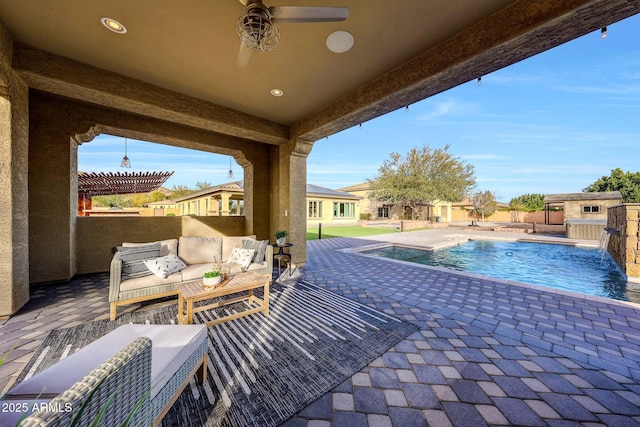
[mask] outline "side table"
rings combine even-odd
[[[284,250],[289,248],[294,245],[291,243],[279,244],[275,243],[271,245],[275,248],[274,249],[273,260],[275,261],[277,256],[278,264],[278,276],[280,276],[281,270],[282,258],[284,257],[288,258],[288,262],[287,266],[290,270],[291,262],[291,252],[284,252]],[[277,249],[277,252],[274,250]]]

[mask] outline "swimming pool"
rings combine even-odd
[[[473,273],[491,277],[573,291],[627,301],[640,302],[640,294],[628,290],[626,278],[608,254],[602,257],[597,249],[557,244],[479,240],[475,240],[455,246],[431,251],[398,246],[390,246],[362,252],[367,254]]]

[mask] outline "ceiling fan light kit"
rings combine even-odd
[[[254,50],[264,52],[274,50],[280,41],[279,29],[272,23],[269,11],[262,3],[256,3],[247,5],[247,14],[239,18],[236,24],[236,31],[240,39],[244,45]]]
[[[345,20],[348,16],[348,9],[337,7],[308,7],[282,6],[268,7],[263,4],[261,0],[239,0],[246,8],[246,14],[240,17],[236,24],[236,32],[241,41],[237,64],[239,68],[244,68],[249,62],[251,51],[269,52],[275,49],[280,41],[279,31],[274,22],[292,23],[307,22],[335,22]],[[353,44],[353,36],[349,33],[345,32],[351,39],[351,45],[345,51],[350,49]]]

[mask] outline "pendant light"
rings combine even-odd
[[[127,139],[125,136],[125,154],[123,158],[122,159],[121,164],[120,166],[124,168],[131,168],[131,164],[129,159],[127,155]]]
[[[131,168],[131,164],[129,159],[127,155],[127,138],[125,134],[125,152],[124,156],[121,161],[121,165],[120,166],[124,168]],[[125,115],[125,129],[128,129],[128,115]]]
[[[230,157],[229,159],[230,163],[230,167],[229,169],[227,178],[230,179],[234,179],[234,174],[232,170],[232,158]]]

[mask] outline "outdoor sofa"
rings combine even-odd
[[[118,306],[169,296],[177,295],[177,285],[182,282],[196,280],[203,277],[204,273],[212,270],[216,259],[229,267],[231,274],[244,270],[271,276],[273,269],[273,247],[265,240],[257,240],[255,235],[250,236],[228,236],[211,238],[184,236],[179,238],[147,243],[124,243],[118,247],[110,265],[110,286],[109,291],[110,319],[115,321]],[[241,249],[253,250],[252,259],[242,258],[239,254],[245,253]]]
[[[120,426],[131,416],[131,425],[157,425],[168,411],[195,374],[200,384],[206,377],[207,355],[207,329],[205,325],[151,325],[130,324],[121,326],[30,378],[22,381],[2,396],[2,407],[7,410],[0,412],[0,426],[14,426],[22,418],[21,427],[48,426],[69,426],[83,406],[79,421],[74,425],[89,426],[104,412],[98,426]]]

